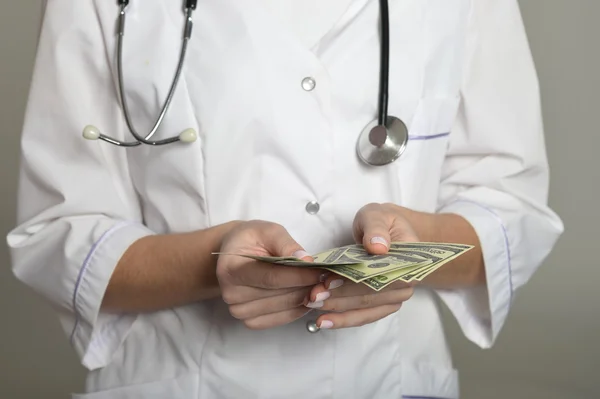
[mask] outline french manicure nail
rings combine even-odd
[[[370,241],[371,244],[379,244],[383,245],[387,248],[389,248],[389,244],[386,239],[385,239],[382,237],[373,237]]]
[[[344,283],[344,281],[340,279],[336,279],[338,280],[333,280],[330,284],[328,288],[330,290],[332,290],[341,287]]]
[[[293,257],[300,259],[311,255],[307,252],[303,250],[299,250],[293,253],[292,256]]]
[[[322,329],[329,329],[333,327],[333,322],[328,320],[325,320],[321,322],[319,328]]]
[[[310,302],[305,306],[308,308],[314,309],[323,307],[324,306],[324,302],[322,301],[317,301],[315,302]]]
[[[330,292],[329,292],[325,291],[327,292],[322,292],[316,295],[315,303],[316,302],[322,302],[329,298],[331,296]]]

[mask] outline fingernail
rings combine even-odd
[[[293,253],[295,254],[291,254],[293,255],[291,256],[299,259],[303,259],[302,258],[310,256],[311,255],[307,252],[303,250],[299,250]]]
[[[389,244],[386,239],[385,239],[382,237],[373,237],[370,241],[371,244],[379,244],[383,245],[387,248],[389,248]]]
[[[312,309],[320,308],[324,306],[324,302],[322,301],[317,301],[315,302],[310,302],[305,306]]]
[[[319,326],[320,329],[329,329],[333,327],[333,322],[328,320],[325,320],[321,322]]]
[[[336,279],[338,280],[333,280],[330,284],[328,288],[330,290],[332,290],[341,287],[344,283],[344,281],[340,279]]]
[[[320,282],[325,282],[329,276],[331,274],[327,273],[324,273],[320,275]]]
[[[322,292],[316,295],[315,302],[320,302],[324,301],[330,297],[331,296],[330,292],[329,292],[325,291],[327,292]]]

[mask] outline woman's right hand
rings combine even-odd
[[[326,275],[320,269],[289,267],[261,262],[239,256],[229,255],[220,255],[216,271],[223,299],[228,304],[231,315],[240,320],[250,329],[267,329],[290,323],[310,312],[302,303],[314,285],[325,281]],[[220,253],[241,254],[260,256],[293,256],[308,261],[313,260],[290,235],[285,228],[277,224],[263,221],[251,221],[241,223],[235,227],[224,237]]]

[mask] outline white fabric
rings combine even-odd
[[[516,291],[525,284],[549,253],[564,227],[547,205],[548,174],[537,80],[516,0],[391,0],[391,48],[390,113],[405,119],[412,136],[404,156],[389,167],[367,168],[356,159],[355,144],[359,131],[376,117],[379,68],[378,1],[352,0],[329,29],[315,28],[315,46],[275,19],[267,6],[238,0],[204,0],[199,3],[186,67],[169,113],[156,137],[173,136],[192,126],[201,133],[196,144],[124,149],[81,138],[82,128],[92,123],[108,134],[130,139],[116,96],[115,23],[118,10],[113,1],[52,0],[47,5],[24,128],[18,225],[8,236],[16,276],[55,305],[61,321],[89,375],[86,393],[77,398],[380,398],[421,397],[458,398],[459,388],[436,302],[438,296],[450,308],[468,338],[483,348],[492,346],[504,324]],[[479,290],[418,291],[397,314],[362,328],[308,334],[304,320],[270,331],[249,331],[230,316],[219,299],[149,314],[119,316],[99,313],[100,303],[114,267],[128,246],[145,235],[197,230],[235,219],[264,219],[283,224],[310,253],[351,242],[351,224],[357,209],[370,202],[391,202],[420,211],[460,213],[472,223],[481,239],[486,265],[488,288]],[[125,44],[125,76],[130,107],[138,130],[149,130],[163,103],[175,69],[184,18],[177,0],[131,1]],[[309,75],[317,81],[314,91],[303,91],[300,81]],[[320,213],[309,216],[304,205],[313,200],[320,202]],[[317,9],[338,13],[323,0]]]
[[[323,0],[260,0],[268,11],[272,13],[275,19],[274,24],[280,23],[282,27],[287,28],[305,47],[309,48],[316,44],[333,26],[343,14],[351,3],[351,0],[325,0],[327,5],[323,6]]]

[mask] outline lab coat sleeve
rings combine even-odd
[[[563,230],[562,222],[548,206],[549,170],[546,154],[537,77],[518,5],[516,0],[473,0],[467,39],[467,61],[461,91],[462,100],[457,119],[451,135],[447,156],[443,168],[438,211],[461,215],[472,224],[480,240],[484,258],[487,284],[484,288],[444,290],[436,291],[455,317],[466,337],[482,348],[492,347],[506,320],[516,292],[525,285],[550,252]]]
[[[140,206],[130,179],[125,150],[102,142],[84,140],[81,133],[86,125],[95,124],[101,129],[118,137],[123,135],[122,118],[109,65],[106,48],[92,1],[54,0],[46,4],[22,138],[17,226],[8,236],[14,275],[52,305],[84,366],[93,369],[105,366],[124,339],[137,316],[106,314],[100,311],[101,302],[113,271],[120,258],[130,245],[142,237],[153,234],[142,222]]]

